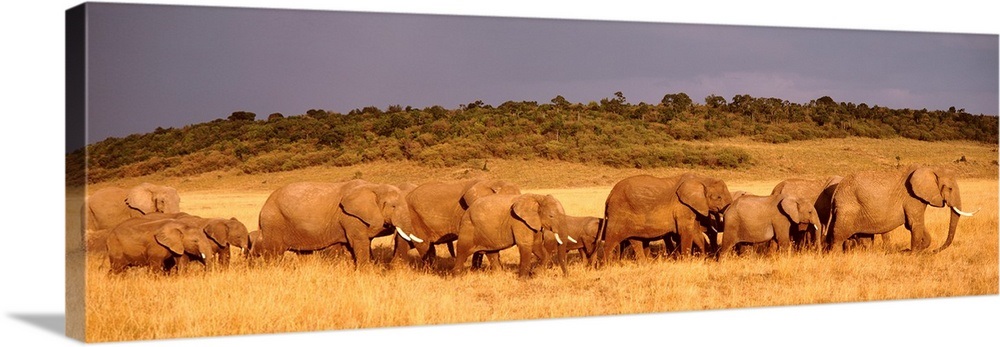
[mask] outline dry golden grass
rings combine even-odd
[[[770,145],[734,141],[773,163],[742,172],[706,172],[727,180],[730,189],[766,195],[782,177],[814,177],[851,172],[816,169],[804,174],[824,162],[810,159],[840,148],[857,148],[852,155],[826,160],[861,169],[896,166],[894,155],[931,164],[949,163],[963,172],[960,184],[966,209],[983,208],[975,217],[962,219],[953,246],[938,254],[909,254],[899,252],[909,244],[909,234],[903,229],[890,233],[889,244],[878,243],[873,249],[848,252],[737,256],[723,260],[658,258],[642,264],[627,260],[596,270],[587,267],[572,253],[568,278],[555,269],[537,269],[534,278],[524,280],[516,278],[517,251],[502,251],[503,271],[468,271],[457,278],[444,271],[454,263],[441,246],[435,269],[422,269],[411,263],[385,264],[391,252],[390,238],[375,239],[376,253],[381,262],[373,269],[355,270],[349,258],[318,255],[288,255],[271,263],[251,265],[238,256],[230,269],[207,272],[198,268],[168,277],[135,268],[120,277],[107,274],[107,259],[101,254],[88,254],[86,268],[86,340],[102,341],[282,332],[635,313],[991,294],[998,294],[998,219],[996,147],[958,143],[968,162],[950,163],[962,155],[949,149],[951,145],[901,140],[865,140],[849,139]],[[347,180],[360,171],[366,179],[389,183],[485,175],[516,181],[531,192],[553,194],[563,203],[568,214],[600,216],[610,186],[620,178],[644,171],[660,176],[682,170],[613,170],[562,163],[490,162],[490,172],[460,169],[424,169],[398,164],[374,164],[351,168],[319,168],[256,176],[227,173],[214,173],[186,178],[147,177],[143,180],[166,181],[181,190],[183,211],[207,217],[236,217],[255,230],[258,211],[272,189],[291,180]],[[947,229],[948,211],[930,208],[926,222],[936,248],[943,241]],[[140,180],[108,183],[125,186]],[[892,154],[900,146],[917,147]]]

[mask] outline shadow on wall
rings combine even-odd
[[[14,318],[60,336],[65,336],[65,330],[66,316],[62,313],[10,313],[10,317]]]

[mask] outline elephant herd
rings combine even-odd
[[[626,246],[632,246],[638,259],[648,258],[648,242],[663,240],[667,251],[681,257],[713,255],[720,259],[744,244],[776,245],[779,250],[842,249],[849,240],[865,241],[903,225],[911,234],[911,251],[925,251],[931,244],[923,219],[926,206],[948,207],[952,212],[946,241],[933,252],[947,248],[954,239],[959,217],[973,215],[963,211],[955,174],[950,169],[913,166],[902,172],[866,172],[820,179],[789,179],[777,184],[768,196],[729,191],[725,181],[691,172],[666,178],[642,175],[625,178],[613,186],[605,202],[603,218],[567,215],[560,201],[551,195],[522,193],[516,185],[500,180],[467,180],[396,186],[357,180],[341,182],[301,182],[285,185],[270,194],[260,211],[258,229],[251,232],[236,219],[203,218],[180,212],[175,189],[144,184],[132,189],[151,192],[145,195],[121,189],[98,190],[88,198],[86,212],[88,229],[108,229],[105,243],[112,272],[119,272],[130,266],[148,266],[169,271],[190,262],[228,265],[231,246],[241,248],[248,258],[277,258],[286,252],[309,253],[340,245],[349,252],[358,268],[372,265],[372,239],[389,235],[394,238],[393,261],[407,259],[412,248],[427,265],[436,260],[435,245],[445,244],[455,261],[451,272],[460,273],[471,256],[473,268],[482,267],[485,256],[493,269],[500,268],[499,251],[515,246],[520,256],[518,275],[529,276],[537,258],[545,265],[552,257],[566,275],[567,251],[577,250],[588,263],[598,267],[614,253],[621,257]]]

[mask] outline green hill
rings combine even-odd
[[[621,168],[689,167],[720,168],[744,168],[754,165],[752,154],[736,146],[708,146],[710,140],[743,136],[770,143],[853,136],[876,138],[901,137],[925,141],[966,140],[988,143],[998,143],[998,124],[996,116],[974,115],[952,108],[946,111],[895,109],[834,101],[826,96],[802,105],[774,98],[758,98],[738,94],[729,101],[714,95],[707,97],[704,104],[695,103],[684,93],[666,95],[660,104],[629,104],[619,91],[614,97],[584,104],[567,102],[561,95],[546,104],[508,101],[496,107],[477,101],[452,109],[436,106],[419,109],[394,105],[383,110],[372,106],[342,114],[324,110],[309,110],[306,114],[287,117],[277,114],[258,120],[253,112],[237,111],[225,119],[116,138],[109,138],[86,147],[90,183],[159,172],[168,176],[185,176],[222,169],[239,169],[246,173],[275,172],[322,165],[343,166],[379,161],[411,161],[427,167],[446,167],[484,159],[548,159]],[[83,179],[84,149],[67,155],[67,180]]]

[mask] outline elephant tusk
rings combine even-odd
[[[724,215],[720,213],[718,218],[720,223],[724,223]]]
[[[557,242],[559,245],[563,245],[563,242],[560,237],[559,234],[554,234]]]
[[[397,227],[396,228],[396,232],[405,240],[409,242],[410,241],[411,241],[410,237],[406,235],[401,228]]]
[[[574,243],[578,243],[577,241],[570,236],[567,236],[567,238],[570,242]]]
[[[425,241],[412,234],[409,234],[409,236],[414,242],[421,243]]]
[[[981,210],[981,208],[976,210],[976,211],[969,213],[971,212],[965,212],[960,210],[956,207],[952,206],[952,210],[956,213],[962,216],[969,217],[973,216],[976,213],[980,210]]]
[[[816,229],[814,230],[818,230],[817,231],[821,230],[818,226],[817,224],[813,223],[810,224]]]
[[[703,238],[706,243],[711,243],[711,242],[708,236],[704,233],[702,233]]]
[[[207,259],[204,253],[201,253],[200,255],[202,259]]]

